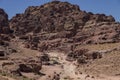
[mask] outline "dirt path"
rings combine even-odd
[[[84,74],[80,75],[82,74],[78,75],[76,74],[77,70],[76,72],[76,67],[73,62],[69,62],[65,60],[66,58],[66,56],[64,54],[53,52],[49,53],[48,54],[52,57],[58,57],[59,61],[58,59],[59,63],[61,63],[63,67],[63,71],[61,76],[61,80],[65,80],[63,79],[68,78],[67,80],[71,79],[78,80],[82,80],[80,79],[84,80],[87,75],[88,74]]]
[[[55,52],[49,52],[51,53],[47,53],[52,57],[58,57],[59,60],[58,60],[63,66],[63,71],[61,76],[61,80],[64,80],[66,77],[66,80],[72,80],[70,79],[75,80],[120,80],[120,78],[119,77],[111,76],[101,75],[98,77],[93,77],[92,75],[84,74],[76,74],[80,72],[78,70],[77,72],[76,65],[75,67],[74,62],[69,62],[65,60],[66,58],[64,57],[67,57],[63,54]]]
[[[55,71],[58,72],[56,71],[60,71],[62,72],[60,76],[62,78],[59,80],[120,80],[120,77],[113,76],[99,75],[99,77],[93,77],[93,75],[86,74],[84,73],[80,74],[80,73],[77,69],[75,64],[74,63],[76,62],[70,62],[66,61],[66,55],[62,54],[64,53],[53,51],[55,52],[47,52],[47,54],[49,54],[51,58],[55,57],[57,62],[59,62],[62,67],[58,66],[45,66],[42,68],[46,68],[42,71],[45,72],[47,74],[48,74]],[[23,46],[20,42],[19,47],[20,51],[23,51],[19,53],[22,53],[18,55],[19,54],[14,55],[16,54],[12,55],[12,57],[19,57],[19,58],[24,56],[24,57],[28,58],[26,57],[36,57],[34,56],[38,55],[39,52],[35,50],[31,50],[29,49],[23,48]],[[40,80],[46,80],[46,79],[45,75],[43,78],[37,79]],[[9,80],[15,80],[10,78],[9,78]]]

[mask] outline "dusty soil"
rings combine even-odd
[[[35,78],[35,80],[50,80],[55,72],[59,74],[60,74],[60,80],[120,80],[120,73],[119,69],[120,65],[120,56],[119,51],[114,51],[110,53],[105,54],[103,58],[95,60],[90,63],[82,65],[79,65],[75,62],[77,61],[72,62],[66,61],[66,57],[65,53],[63,53],[56,51],[51,51],[49,52],[44,52],[46,53],[50,56],[51,62],[54,61],[58,62],[60,64],[50,65],[43,65],[42,68],[41,73],[45,74],[41,76],[37,75],[32,74],[34,73],[22,73],[25,74],[23,75],[28,77],[28,79],[29,80],[29,78]],[[17,58],[22,59],[32,57],[38,56],[40,52],[36,51],[37,50],[32,50],[24,48],[21,43],[18,44],[20,52],[18,53],[13,54],[9,56],[12,59],[19,59]],[[1,79],[4,80],[18,80],[13,77],[12,77],[1,75]],[[104,45],[92,45],[92,47],[97,46],[99,50],[100,47],[99,46],[101,46],[101,47],[107,45],[107,44]],[[117,47],[119,43],[115,44],[111,44],[111,46]],[[110,48],[112,47],[108,47],[103,49],[105,49],[105,50]],[[4,62],[5,61],[0,61],[0,63]],[[87,48],[89,48],[88,45]],[[22,80],[24,79],[19,79]],[[109,43],[108,45],[110,45]]]

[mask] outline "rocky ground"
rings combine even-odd
[[[79,6],[68,3],[68,2],[53,1],[40,6],[31,6],[26,9],[24,13],[20,14],[16,14],[11,20],[8,20],[8,16],[3,9],[0,9],[0,80],[120,80],[120,52],[120,23],[115,21],[115,20],[111,15],[107,16],[104,14],[93,14],[93,13],[80,10]]]
[[[99,52],[105,52],[103,55],[104,56],[100,59],[98,59],[92,60],[87,63],[80,63],[78,64],[77,60],[75,61],[70,61],[66,60],[67,56],[66,53],[55,50],[53,51],[47,51],[43,53],[38,52],[40,51],[32,50],[23,47],[23,46],[20,42],[18,45],[19,51],[18,53],[14,53],[10,55],[9,54],[9,59],[3,60],[0,61],[0,64],[2,68],[1,76],[2,78],[6,78],[6,80],[119,80],[120,78],[119,73],[120,75],[119,66],[120,68],[119,61],[120,56],[119,52],[119,48],[118,45],[120,45],[120,43],[107,44],[103,45],[91,45],[92,47],[97,46],[98,48],[96,50],[98,49]],[[31,63],[35,60],[39,61],[41,55],[44,56],[42,64],[42,67],[43,68],[39,69],[40,67],[37,69],[38,71],[33,72],[32,68],[30,71],[26,69],[25,67],[23,71],[17,72],[17,69],[20,69],[20,64],[24,64],[28,67],[29,67],[27,61],[31,61]],[[89,48],[88,44],[87,46],[82,46],[84,47],[89,49]],[[103,49],[103,46],[109,46],[107,47]],[[111,50],[113,51],[107,52],[105,51]],[[114,51],[113,48],[114,48],[118,49]],[[39,65],[37,66],[40,66],[40,62]],[[8,72],[11,71],[11,73]],[[36,73],[39,72],[41,73]],[[46,57],[45,55],[46,53]],[[35,62],[34,63],[35,65]],[[6,71],[7,70],[9,71]]]

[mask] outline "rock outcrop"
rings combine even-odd
[[[7,59],[6,55],[7,55],[11,53],[12,53],[12,50],[14,52],[16,50],[11,47],[10,46],[10,41],[13,36],[12,34],[12,30],[10,30],[8,17],[7,13],[2,9],[0,7],[0,59]]]
[[[0,45],[2,43],[2,39],[4,41],[10,41],[10,37],[12,37],[12,32],[14,32],[10,29],[9,24],[8,16],[6,12],[2,9],[0,7]]]
[[[32,72],[38,74],[39,74],[41,69],[42,69],[42,61],[39,59],[40,60],[36,59],[32,59],[34,58],[30,59],[25,59],[25,61],[23,60],[17,60],[19,59],[15,60],[11,60],[13,61],[9,60],[9,62],[3,62],[2,67],[3,70],[1,70],[7,73],[9,73],[15,75],[22,76],[22,72],[27,73],[31,73]]]
[[[79,50],[75,50],[73,51],[68,53],[66,59],[68,61],[77,61],[80,65],[82,63],[83,64],[89,62],[91,60],[99,59],[102,58],[103,54],[102,56],[102,52],[97,51],[93,51],[86,49],[77,49]]]
[[[27,8],[23,14],[18,14],[11,19],[10,22],[10,26],[12,30],[14,30],[15,35],[20,37],[20,39],[22,39],[26,40],[26,47],[31,48],[37,50],[43,51],[49,49],[53,49],[59,46],[59,47],[62,45],[66,45],[61,47],[64,47],[69,43],[71,44],[75,43],[84,44],[99,44],[108,43],[119,42],[120,40],[120,35],[119,37],[120,31],[120,24],[114,21],[116,20],[110,15],[111,16],[107,16],[103,14],[94,14],[90,12],[87,12],[80,10],[79,6],[75,5],[73,5],[67,2],[53,1],[46,4],[39,6],[31,6]],[[56,39],[61,39],[58,41],[56,41]]]
[[[8,18],[8,16],[3,9],[0,8],[0,33],[6,34],[10,33],[9,23]]]

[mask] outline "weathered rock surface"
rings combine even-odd
[[[0,42],[3,40],[7,41],[11,40],[9,39],[9,35],[12,31],[10,29],[9,25],[8,16],[3,9],[0,8]]]
[[[10,33],[9,23],[8,20],[8,16],[3,9],[0,8],[0,33],[6,33],[6,34]]]
[[[86,63],[90,60],[93,60],[102,58],[102,52],[96,51],[91,51],[87,49],[77,49],[79,50],[75,50],[73,51],[68,53],[66,59],[68,61],[76,61],[76,59],[78,63]]]
[[[13,36],[12,34],[12,30],[10,30],[8,16],[6,12],[2,9],[0,7],[0,59],[2,60],[3,59],[7,59],[7,55],[14,52],[16,50],[14,49],[12,48],[14,47],[10,47],[10,41]]]
[[[99,59],[103,57],[102,53],[108,53],[112,51],[120,50],[120,48],[117,48],[100,51],[93,51],[83,48],[78,48],[79,45],[90,44],[96,44],[113,43],[120,42],[120,23],[116,22],[114,18],[110,15],[111,16],[107,16],[104,14],[93,14],[93,13],[80,10],[79,6],[71,4],[67,2],[53,1],[40,6],[31,6],[26,9],[24,13],[20,14],[16,14],[9,22],[8,17],[8,16],[3,9],[0,9],[0,60],[3,61],[0,66],[2,71],[13,75],[24,76],[24,72],[25,74],[32,73],[36,73],[38,74],[46,69],[48,72],[46,73],[52,72],[52,70],[48,70],[49,68],[54,70],[55,67],[59,68],[59,67],[64,69],[67,61],[73,62],[73,64],[76,60],[78,64],[84,64],[94,60]],[[56,50],[62,52],[60,53],[64,52],[67,54],[62,57],[60,57],[64,55],[55,54],[54,53],[54,57],[49,55],[53,53],[47,54],[47,50]],[[54,74],[51,78],[55,80],[60,80],[60,75],[62,74]],[[39,51],[44,53],[45,54],[40,54],[35,56],[33,55]],[[12,55],[7,57],[5,56],[11,53],[16,53]],[[19,51],[20,48],[23,53]],[[61,58],[62,62],[59,62]],[[11,62],[7,62],[8,59]],[[36,57],[37,57],[38,60],[36,60]],[[25,48],[22,47],[24,46]],[[30,49],[25,49],[28,48]],[[18,49],[18,54],[17,52]]]
[[[15,75],[22,76],[22,72],[27,73],[34,73],[39,74],[41,69],[42,69],[42,61],[39,59],[40,60],[36,59],[32,59],[34,58],[30,59],[25,59],[25,61],[23,60],[18,61],[20,60],[13,60],[8,62],[4,62],[2,65],[2,69],[4,70],[1,70],[7,73],[9,73]]]
[[[59,46],[65,47],[70,44],[76,43],[83,44],[99,44],[108,43],[119,42],[120,40],[120,35],[119,37],[120,31],[120,24],[114,21],[116,20],[111,16],[107,16],[103,14],[94,14],[90,12],[87,12],[80,10],[79,6],[75,5],[73,5],[67,2],[53,1],[46,4],[39,6],[31,6],[27,8],[23,14],[18,14],[11,19],[10,22],[10,26],[14,31],[15,35],[20,37],[20,39],[26,40],[26,47],[33,49],[42,51],[50,49],[54,49],[57,47],[61,47]]]

